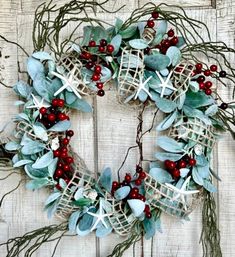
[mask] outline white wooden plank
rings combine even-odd
[[[169,1],[165,2],[166,4],[171,5],[175,5],[183,7],[207,7],[212,5],[212,1],[210,0],[167,0]],[[139,0],[140,5],[144,5],[145,4],[150,2],[146,0],[145,0]],[[165,1],[157,0],[153,2],[157,5],[162,3]]]
[[[234,173],[235,165],[234,158],[235,148],[235,144],[234,140],[232,140],[230,135],[226,133],[220,141],[218,145],[218,172],[222,180],[219,184],[219,222],[221,233],[221,237],[222,251],[224,256],[231,256],[234,254],[235,240],[235,224],[234,220],[235,210],[235,194],[234,185],[235,177]],[[217,20],[217,40],[221,40],[228,44],[228,46],[234,48],[235,46],[234,42],[235,18],[235,5],[234,1],[230,0],[224,1],[218,1]],[[220,94],[226,103],[232,100],[232,89],[234,85],[228,82],[228,87],[219,86],[218,90]],[[235,65],[235,60],[233,55],[227,55],[230,61]]]

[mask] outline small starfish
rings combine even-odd
[[[42,98],[39,100],[40,97],[37,96],[37,97],[32,94],[30,95],[32,96],[34,105],[33,105],[26,107],[29,109],[35,109],[33,108],[40,110],[40,108],[45,107],[46,107],[46,108],[50,106],[50,104],[46,102],[44,102],[44,98]]]
[[[173,189],[177,194],[177,195],[173,197],[172,201],[177,200],[179,198],[181,198],[181,200],[184,206],[184,209],[187,210],[186,196],[188,195],[195,194],[199,192],[199,190],[193,190],[187,191],[186,189],[189,182],[191,178],[191,176],[189,176],[185,181],[180,189],[170,184],[166,183],[165,185],[169,188]]]
[[[176,91],[177,89],[173,87],[174,86],[168,84],[170,79],[173,72],[173,71],[170,72],[167,77],[166,80],[164,80],[160,73],[157,71],[155,71],[161,82],[162,83],[158,85],[162,88],[162,89],[160,97],[162,98],[164,95],[165,89],[168,88],[174,90],[172,91]]]
[[[147,81],[151,80],[152,76],[148,77],[147,80],[146,79],[143,83],[143,78],[141,75],[140,80],[140,82],[138,83],[134,82],[134,85],[138,86],[138,89],[135,95],[134,99],[137,99],[138,96],[142,89],[143,90],[150,96],[151,99],[152,97],[152,96],[149,92],[145,87],[145,85],[149,82]]]
[[[73,91],[76,96],[81,99],[82,98],[80,94],[78,93],[77,88],[79,81],[75,81],[74,78],[74,76],[76,68],[75,66],[71,71],[72,72],[69,72],[68,76],[64,76],[56,72],[51,71],[53,72],[50,73],[57,77],[61,79],[64,83],[62,87],[54,93],[54,96],[56,96],[64,90],[64,89],[69,88]]]
[[[103,208],[102,204],[102,200],[100,201],[99,210],[96,212],[98,213],[86,212],[90,215],[96,218],[96,220],[90,231],[94,231],[93,230],[98,227],[97,226],[101,221],[103,225],[107,228],[108,228],[107,224],[105,223],[104,218],[113,215],[111,214],[105,214]]]

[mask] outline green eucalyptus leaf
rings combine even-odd
[[[53,193],[50,195],[49,196],[45,202],[45,205],[49,205],[50,204],[59,198],[62,194],[61,192],[56,192],[54,193]]]
[[[81,231],[85,231],[90,230],[90,227],[91,229],[93,222],[93,218],[95,218],[91,215],[86,213],[87,214],[84,214],[79,223],[79,228]],[[95,211],[95,209],[90,209],[89,211],[94,213]]]
[[[131,209],[134,216],[136,217],[140,217],[142,214],[145,208],[145,203],[142,201],[138,199],[130,199],[132,200],[127,200],[128,203]]]
[[[13,87],[15,88],[13,88],[16,93],[20,96],[24,98],[29,99],[31,96],[32,91],[32,87],[31,87],[26,83],[22,81],[18,81],[16,85]]]
[[[129,43],[130,46],[135,49],[140,49],[140,50],[144,49],[148,47],[148,44],[145,40],[141,39],[132,39],[134,40],[130,40]]]
[[[205,112],[205,115],[210,116],[214,116],[218,111],[218,105],[214,104],[215,105],[211,105]]]
[[[171,174],[167,171],[161,168],[152,168],[149,173],[151,177],[152,177],[157,181],[161,183],[169,183],[173,181],[172,178]]]
[[[147,67],[152,69],[155,70],[160,71],[165,69],[170,63],[170,58],[168,56],[161,54],[157,54],[155,55],[151,55],[145,56],[144,62]]]
[[[33,81],[38,74],[42,75],[43,74],[44,76],[45,70],[43,64],[39,61],[32,57],[29,57],[27,61],[27,69],[29,74]]]
[[[48,172],[51,177],[55,176],[54,175],[54,173],[57,167],[58,159],[59,158],[54,158],[50,164],[48,166]]]
[[[168,129],[174,122],[178,115],[177,109],[176,111],[167,116],[157,127],[156,130],[158,131],[162,131]]]
[[[153,218],[149,219],[145,218],[143,222],[144,229],[145,233],[145,239],[147,240],[151,238],[155,235],[156,231],[156,226],[154,221]]]
[[[156,159],[160,160],[161,161],[169,160],[176,161],[180,160],[183,156],[183,154],[167,153],[163,152],[159,152],[155,154]]]
[[[159,97],[161,96],[156,96],[156,98],[155,103],[158,108],[163,112],[166,113],[170,113],[174,111],[177,107],[177,105],[174,101],[167,99]]]
[[[110,45],[111,43],[114,47],[114,51],[113,53],[115,56],[118,52],[120,48],[122,41],[122,36],[118,34],[119,35],[117,35],[112,39]]]
[[[171,138],[166,136],[162,136],[157,139],[157,145],[166,151],[173,153],[182,153],[183,151],[182,145],[178,143],[178,142]]]
[[[184,46],[186,43],[184,38],[180,36],[178,36],[178,38],[179,42],[177,43],[176,47],[180,48]]]
[[[83,39],[81,43],[81,46],[89,45],[88,44],[91,38],[93,27],[91,26],[85,26],[83,29]]]
[[[51,60],[54,61],[54,60],[51,55],[47,52],[43,51],[38,51],[40,52],[35,52],[32,54],[32,58],[33,57],[36,59],[43,61],[47,60]]]
[[[218,192],[217,191],[216,187],[209,181],[210,180],[205,179],[203,181],[203,187],[208,191],[212,193]]]
[[[115,191],[114,195],[117,200],[121,200],[124,199],[129,195],[130,191],[131,190],[129,186],[124,186],[120,188]]]
[[[163,35],[166,34],[168,25],[166,20],[164,20],[160,21],[157,25],[157,32],[163,34]]]
[[[52,131],[61,132],[68,130],[71,126],[71,122],[67,120],[63,120],[65,121],[60,121],[53,126],[49,129],[48,130],[48,131]]]
[[[104,225],[102,225],[98,227],[96,231],[96,236],[100,238],[102,238],[106,236],[112,232],[112,228],[111,226],[106,228]]]
[[[192,173],[192,177],[195,183],[197,183],[199,185],[203,185],[203,179],[200,175],[196,166],[194,167],[193,168]]]
[[[46,129],[44,128],[42,124],[38,123],[37,123],[33,125],[33,129],[34,133],[37,137],[43,141],[48,141],[48,137]]]
[[[24,166],[25,165],[34,162],[31,160],[21,160],[19,161],[15,163],[14,163],[13,167],[18,168],[16,167]]]
[[[69,223],[68,228],[69,226],[69,230],[70,232],[74,232],[76,231],[76,227],[79,219],[81,215],[81,211],[77,211],[75,212],[74,212],[70,215],[68,223]]]
[[[123,39],[127,39],[132,37],[136,34],[137,30],[137,26],[135,24],[134,26],[130,26],[124,30],[119,31],[119,33],[122,37]]]
[[[89,206],[92,202],[92,200],[88,198],[81,198],[77,200],[72,203],[76,206],[82,207],[87,206]]]
[[[171,62],[169,63],[172,64],[174,66],[175,66],[180,63],[182,56],[181,52],[180,51],[177,47],[173,46],[172,46],[167,50],[166,54],[170,59]]]
[[[67,105],[71,108],[73,108],[77,110],[82,111],[87,113],[92,112],[92,107],[83,99],[77,99],[76,101],[69,105]]]
[[[13,151],[17,150],[21,147],[20,144],[14,141],[10,141],[12,142],[8,142],[5,146],[5,149],[8,151]]]
[[[45,149],[45,145],[37,141],[32,141],[34,142],[30,142],[24,145],[21,149],[22,154],[27,155],[29,155],[41,152],[42,151]]]
[[[211,96],[207,96],[204,92],[201,91],[197,92],[193,92],[189,90],[186,94],[185,105],[186,105],[192,108],[198,108],[210,105],[214,103],[215,101]]]
[[[42,179],[37,179],[29,181],[26,185],[26,188],[30,190],[40,189],[41,188],[48,185],[49,183],[48,179],[44,178],[40,178]]]
[[[104,188],[109,192],[111,192],[112,186],[112,173],[110,168],[105,168],[100,177],[99,183],[100,181],[100,183],[103,187]]]
[[[48,152],[41,157],[37,159],[35,163],[32,166],[32,168],[37,169],[41,169],[47,167],[52,163],[54,156],[53,157],[53,153],[54,152],[50,151]]]

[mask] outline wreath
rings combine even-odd
[[[234,83],[235,71],[226,56],[235,53],[234,49],[229,48],[222,42],[212,42],[206,25],[189,17],[182,8],[174,6],[178,11],[165,10],[166,4],[157,5],[149,3],[134,11],[125,22],[118,18],[113,25],[87,14],[88,10],[108,12],[103,5],[108,1],[101,3],[74,0],[59,8],[52,3],[40,5],[36,10],[33,31],[34,51],[31,56],[19,45],[15,42],[27,56],[27,82],[18,81],[12,89],[20,97],[16,103],[22,111],[14,118],[15,125],[14,136],[6,141],[2,140],[3,150],[2,167],[19,169],[31,179],[25,186],[29,189],[50,188],[50,194],[45,203],[45,209],[51,218],[54,214],[64,220],[60,225],[54,225],[30,232],[21,237],[10,239],[5,243],[9,257],[18,256],[30,243],[35,242],[26,252],[25,256],[31,256],[41,244],[50,240],[58,240],[68,231],[83,236],[95,231],[97,237],[107,236],[112,231],[127,238],[124,242],[116,246],[110,256],[121,256],[126,249],[144,236],[148,240],[161,230],[160,218],[163,213],[186,220],[199,203],[203,202],[202,218],[203,217],[202,239],[204,256],[221,256],[219,231],[216,224],[215,201],[212,193],[217,192],[211,178],[219,179],[210,166],[210,161],[213,147],[222,131],[230,131],[234,137],[234,102],[225,103],[217,92],[217,87],[221,85],[225,86],[230,82]],[[88,170],[84,161],[72,148],[70,143],[73,139],[74,132],[71,128],[70,113],[73,109],[84,112],[92,112],[92,108],[86,100],[86,96],[106,97],[105,92],[113,88],[117,91],[117,102],[139,111],[136,141],[139,152],[139,159],[132,171],[122,177],[120,173],[129,153],[130,147],[115,177],[110,169],[106,167],[96,178],[93,172]],[[164,114],[163,119],[156,127],[157,131],[164,132],[156,141],[161,151],[156,153],[154,161],[144,162],[142,147],[143,136],[155,127],[155,120],[160,110]],[[147,107],[155,111],[151,127],[146,131],[142,131],[143,117]],[[61,35],[64,29],[71,22],[75,23],[75,28],[69,36],[64,39]],[[202,38],[201,31],[207,31],[207,38]],[[82,35],[77,32],[85,22]],[[54,237],[57,232],[61,233],[59,239]],[[10,162],[9,155],[13,152]],[[1,36],[3,40],[10,41]]]

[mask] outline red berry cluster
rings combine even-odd
[[[114,181],[112,184],[112,192],[111,190],[112,195],[114,195],[115,191],[120,188],[124,186],[130,186],[131,188],[131,190],[129,194],[126,199],[138,199],[144,202],[146,201],[146,200],[145,196],[139,193],[139,189],[138,186],[140,186],[145,178],[146,178],[146,174],[143,170],[139,165],[137,165],[136,170],[138,177],[134,179],[132,177],[130,173],[126,173],[125,177],[123,181],[119,183],[120,182]],[[145,211],[144,211],[147,218],[151,218],[151,214],[150,209],[148,205],[145,206]],[[132,187],[131,183],[134,183],[135,185],[136,186]]]
[[[104,90],[103,89],[104,84],[100,81],[102,72],[102,66],[97,63],[97,59],[96,55],[91,54],[88,50],[90,49],[88,48],[92,48],[96,47],[100,53],[112,54],[114,50],[114,46],[110,44],[108,44],[106,39],[101,39],[99,43],[99,45],[98,46],[94,40],[91,40],[86,48],[83,49],[87,49],[81,52],[80,58],[84,61],[86,61],[86,65],[85,63],[86,68],[93,71],[92,80],[92,81],[96,82],[96,85],[98,90],[97,95],[100,96],[104,96],[105,94]]]
[[[66,132],[66,137],[62,138],[60,141],[60,147],[56,150],[53,151],[54,155],[54,157],[56,157],[59,159],[57,165],[54,176],[54,179],[58,182],[61,177],[62,178],[63,178],[67,184],[68,184],[72,176],[72,166],[71,166],[74,162],[74,161],[73,157],[69,156],[68,153],[68,146],[71,138],[74,134],[73,130],[69,130],[67,131]],[[59,185],[59,183],[57,183],[56,187],[60,190],[61,189]]]
[[[159,13],[156,11],[154,11],[153,13],[152,11],[151,18],[149,18],[148,22],[147,20],[147,25],[146,26],[150,28],[152,28],[156,25],[155,24],[154,20],[157,20],[159,16]]]
[[[41,117],[39,117],[38,121],[42,123],[47,129],[50,128],[58,122],[60,121],[69,120],[69,118],[62,110],[64,107],[65,101],[62,99],[53,99],[52,102],[52,106],[48,108],[44,107],[41,107],[39,111],[41,115]]]
[[[206,77],[210,77],[211,76],[215,73],[216,73],[218,69],[217,65],[214,64],[210,66],[210,69],[203,69],[203,65],[202,63],[198,63],[195,65],[195,69],[193,75],[193,76],[197,75],[201,75],[197,78],[197,82],[199,83],[199,89],[204,91],[206,95],[211,95],[212,93],[211,86],[212,88],[213,84],[210,80],[206,80]],[[219,73],[219,77],[223,78],[227,75],[225,71],[220,71]]]
[[[167,170],[172,176],[176,181],[180,176],[180,169],[185,168],[189,166],[192,167],[196,165],[196,161],[195,159],[190,157],[187,155],[186,154],[183,158],[178,161],[175,162],[170,160],[166,160],[164,163],[165,167]]]

